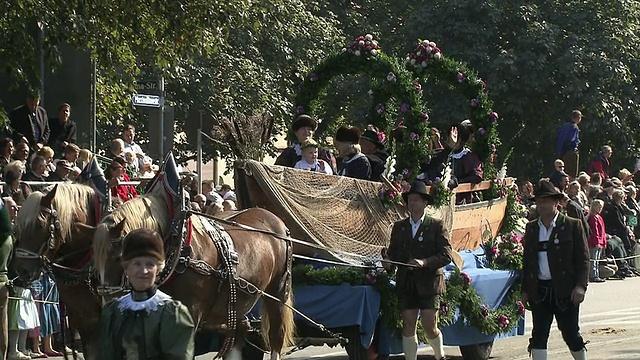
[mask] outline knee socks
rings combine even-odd
[[[9,346],[8,353],[11,354],[16,354],[18,350],[18,346],[19,330],[12,330],[10,331],[9,332]]]
[[[417,358],[418,341],[416,335],[412,335],[414,336],[407,337],[403,336],[402,339],[403,352],[404,352],[406,360],[416,360]]]
[[[438,336],[432,339],[428,339],[429,343],[433,349],[434,350],[434,354],[436,359],[440,359],[444,357],[444,352],[443,337],[441,332],[439,330],[439,332]]]

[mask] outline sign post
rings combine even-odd
[[[203,118],[204,114],[204,110],[199,110],[199,123],[197,135],[197,171],[198,181],[197,185],[198,193],[201,194],[202,192],[202,185],[203,177],[202,179],[203,163],[202,138]]]

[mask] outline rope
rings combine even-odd
[[[38,303],[49,304],[57,305],[61,304],[59,302],[55,302],[43,300],[27,299],[16,297],[9,296],[8,299],[13,300],[25,301]]]
[[[615,258],[611,257],[609,258],[596,260],[594,259],[590,259],[591,262],[607,262],[612,260],[617,261],[626,260],[631,259],[640,258],[640,253],[639,255],[635,255],[619,258]]]
[[[333,265],[343,266],[350,267],[368,269],[373,269],[384,268],[383,266],[373,265],[358,265],[343,263],[325,259],[309,257],[303,255],[293,254],[293,257],[296,258]],[[395,265],[417,268],[418,266],[416,265],[400,262],[383,259],[382,258],[381,262],[383,262]]]

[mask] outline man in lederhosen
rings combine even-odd
[[[574,359],[587,360],[585,345],[579,331],[579,305],[584,299],[588,281],[589,269],[589,251],[584,230],[580,220],[565,216],[558,211],[558,205],[563,196],[548,179],[541,179],[534,193],[534,197],[539,218],[527,224],[524,239],[522,298],[524,304],[532,310],[533,328],[529,346],[529,350],[534,360],[547,360],[547,343],[554,315],[564,340],[569,348]]]
[[[403,349],[406,360],[415,360],[417,356],[418,341],[416,335],[417,320],[419,311],[424,331],[434,351],[436,360],[445,359],[442,334],[437,327],[437,314],[440,303],[440,296],[445,290],[445,285],[443,267],[452,261],[452,250],[449,240],[449,234],[440,220],[430,218],[425,212],[427,205],[434,200],[428,192],[425,183],[417,180],[411,187],[409,192],[403,195],[405,201],[410,212],[410,217],[395,223],[392,229],[391,240],[388,251],[383,256],[388,260],[409,264],[412,266],[399,266],[397,273],[397,283],[396,287],[403,324],[402,339]],[[388,263],[383,263],[389,268]]]

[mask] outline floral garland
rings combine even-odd
[[[484,303],[471,283],[471,278],[465,273],[456,268],[450,275],[446,282],[446,292],[440,303],[439,326],[445,326],[453,324],[456,314],[455,309],[459,309],[459,314],[465,322],[483,333],[492,335],[509,332],[513,327],[517,326],[518,321],[524,314],[524,306],[518,299],[520,293],[519,284],[512,286],[502,306],[492,310]],[[339,285],[345,283],[353,285],[372,285],[380,292],[381,300],[381,320],[393,334],[400,335],[402,328],[402,322],[398,308],[399,301],[394,287],[390,282],[390,276],[386,271],[374,268],[365,270],[349,267],[329,267],[318,270],[310,265],[297,265],[293,267],[292,276],[294,286],[299,285]],[[426,341],[423,331],[419,330],[418,335],[421,341]]]
[[[521,271],[523,267],[523,254],[524,250],[522,233],[513,231],[508,233],[499,235],[494,239],[488,242],[483,245],[489,267],[495,269]]]
[[[435,78],[447,81],[462,93],[468,100],[468,105],[471,109],[470,120],[475,130],[474,139],[471,144],[471,149],[483,163],[484,177],[490,179],[496,176],[496,168],[494,164],[495,154],[497,149],[501,143],[498,136],[497,127],[499,116],[492,108],[493,104],[488,95],[485,82],[466,63],[457,61],[453,59],[444,57],[441,51],[434,42],[427,40],[418,40],[416,47],[407,55],[405,60],[407,68],[414,72],[420,79],[417,86],[429,86],[429,79]]]
[[[428,114],[420,95],[420,86],[414,82],[414,74],[403,66],[398,60],[385,54],[371,34],[358,37],[339,52],[328,57],[313,70],[303,82],[295,100],[295,115],[304,114],[314,115],[318,107],[318,98],[326,89],[331,79],[339,75],[354,74],[368,75],[376,85],[376,92],[370,92],[373,101],[370,110],[371,123],[382,131],[390,134],[392,130],[400,127],[403,131],[399,132],[404,141],[401,146],[397,146],[393,156],[397,162],[393,180],[413,180],[417,175],[421,160],[426,158],[429,154],[430,130]],[[330,121],[319,120],[319,125],[316,133],[321,136],[328,129]]]

